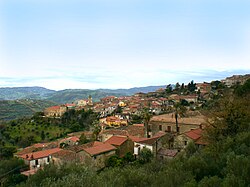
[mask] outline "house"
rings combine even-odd
[[[164,114],[162,115],[156,116],[152,117],[152,118],[149,123],[149,129],[152,133],[152,135],[160,131],[167,132],[177,133],[176,124],[176,120],[174,114]],[[200,114],[199,115],[197,114],[196,116],[184,117],[178,117],[178,132],[181,133],[187,132],[191,130],[192,129],[196,129],[206,124],[206,117]]]
[[[234,75],[230,77],[225,78],[227,79],[222,80],[222,81],[227,87],[231,87],[236,85],[238,84],[242,85],[250,78],[250,74],[245,74],[247,75]]]
[[[110,116],[106,118],[106,122],[105,123],[110,127],[115,127],[126,126],[127,124],[127,120],[120,119],[119,117],[114,116]]]
[[[199,147],[207,145],[207,143],[204,139],[202,135],[203,131],[203,129],[199,128],[195,129],[193,129],[187,132],[183,133],[179,135],[175,138],[175,146],[177,149],[181,149],[185,148],[188,144],[188,143],[193,142]]]
[[[104,142],[108,139],[115,135],[122,136],[126,136],[130,138],[143,138],[145,135],[145,128],[143,124],[135,124],[133,125],[129,125],[125,127],[119,128],[121,129],[109,129],[103,130],[100,134],[100,139],[103,143]]]
[[[200,91],[201,94],[209,93],[211,90],[211,84],[209,83],[203,82],[205,83],[196,83],[196,91],[195,89],[196,92]]]
[[[27,147],[20,150],[16,153],[14,155],[18,157],[19,156],[30,153],[44,150],[49,149],[55,148],[58,147],[58,143],[56,142],[50,142],[48,143],[37,143]]]
[[[23,159],[26,164],[30,166],[28,167],[31,169],[38,168],[42,167],[42,166],[50,163],[51,159],[51,154],[58,152],[62,149],[58,148],[52,148],[54,149],[40,150],[42,151],[33,152],[21,155],[16,155],[20,158]]]
[[[83,107],[88,105],[91,106],[93,105],[92,97],[90,96],[89,95],[88,99],[83,99],[76,101],[78,107]]]
[[[108,143],[106,143],[95,141],[96,142],[91,142],[86,144],[69,147],[67,150],[72,151],[63,154],[67,154],[72,158],[71,161],[73,161],[85,164],[97,170],[105,167],[106,160],[110,157],[114,155],[116,155],[116,147]],[[58,156],[57,154],[54,154],[53,157],[54,160],[57,160],[57,163],[64,163],[65,161],[62,156]],[[75,155],[71,153],[72,152],[76,153],[75,154]]]
[[[154,156],[157,156],[158,151],[163,147],[168,147],[169,143],[170,137],[167,133],[161,132],[150,138],[139,138],[139,139],[134,141],[134,153],[135,157],[138,157],[140,155],[140,151],[144,148],[148,148],[152,152]]]
[[[60,144],[60,145],[64,143],[65,144],[70,146],[77,145],[80,139],[76,136],[71,136],[73,137],[69,137],[64,139],[59,142]]]
[[[133,153],[133,151],[134,143],[126,136],[120,136],[114,135],[116,136],[113,136],[104,142],[107,143],[108,143],[116,147],[117,148],[116,150],[116,154],[120,157],[126,156],[124,155],[129,152],[132,153]]]
[[[63,149],[59,151],[51,154],[52,160],[54,164],[58,165],[62,165],[70,162],[75,162],[76,164],[77,160],[77,156],[76,152],[69,150]]]
[[[160,148],[157,154],[157,159],[161,160],[166,159],[171,159],[175,158],[179,151],[176,149]]]

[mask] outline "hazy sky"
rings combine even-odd
[[[15,86],[42,86],[53,89],[78,88],[127,88],[136,86],[157,85],[163,85],[179,81],[187,83],[193,79],[196,82],[220,79],[233,74],[241,74],[250,73],[250,1],[229,0],[89,0],[0,0],[0,87]]]

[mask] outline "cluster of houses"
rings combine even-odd
[[[79,100],[73,103],[55,106],[45,109],[44,114],[48,117],[56,117],[60,118],[67,110],[73,109],[78,110],[87,108],[99,113],[99,123],[101,131],[95,140],[85,144],[80,144],[80,137],[82,133],[69,134],[67,138],[48,143],[41,143],[30,146],[16,153],[16,156],[24,160],[29,165],[30,169],[22,174],[29,175],[33,174],[38,170],[47,164],[52,163],[59,165],[70,162],[82,163],[97,170],[104,168],[106,162],[110,157],[115,155],[119,157],[123,157],[129,152],[133,154],[135,158],[140,157],[141,150],[145,148],[149,149],[157,159],[170,159],[175,157],[187,146],[189,142],[193,142],[199,147],[205,146],[207,143],[204,138],[203,133],[207,123],[205,116],[196,111],[189,111],[188,117],[178,117],[178,125],[176,125],[175,113],[166,113],[167,108],[174,106],[174,103],[184,100],[193,104],[199,104],[198,95],[207,95],[211,90],[211,85],[208,83],[198,83],[196,91],[200,94],[186,95],[182,95],[172,94],[167,97],[154,97],[155,93],[160,93],[165,91],[161,89],[152,94],[139,93],[132,96],[120,97],[110,96],[103,98],[98,102],[93,103],[91,96],[87,99]],[[132,115],[140,115],[146,107],[153,116],[146,127],[145,124],[129,124]],[[84,132],[85,136],[89,139],[93,137],[91,132]]]
[[[84,144],[79,143],[81,133],[73,134],[63,139],[47,143],[39,143],[25,148],[14,155],[24,160],[29,166],[29,170],[22,173],[28,176],[34,174],[38,169],[43,168],[44,165],[51,163],[58,165],[60,165],[71,162],[84,164],[97,170],[104,168],[108,159],[112,156],[116,155],[119,157],[123,157],[129,152],[133,154],[135,158],[140,157],[140,151],[145,148],[148,148],[157,159],[169,159],[173,158],[188,145],[189,142],[193,141],[198,146],[203,146],[207,144],[202,135],[203,130],[206,124],[205,117],[199,114],[186,118],[180,118],[179,120],[178,131],[176,128],[176,124],[173,115],[169,114],[165,114],[161,115],[155,116],[150,120],[148,129],[145,128],[144,124],[137,124],[122,126],[119,128],[115,128],[103,129],[98,136],[97,140]],[[86,136],[91,135],[91,132],[85,132]]]
[[[245,74],[247,75],[234,75],[230,77],[225,78],[227,79],[222,80],[222,84],[223,82],[227,87],[231,87],[236,85],[238,84],[243,85],[249,78],[250,80],[250,74]]]

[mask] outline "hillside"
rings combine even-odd
[[[51,106],[55,105],[55,103],[50,101],[44,100],[34,100],[26,99],[24,100],[4,100],[0,101],[0,121],[3,120],[8,120],[15,119],[21,117],[27,116],[31,116],[36,112],[43,111],[43,109]]]
[[[47,89],[42,87],[17,87],[9,88],[11,87],[6,87],[4,88],[0,88],[0,100],[8,100],[25,99],[44,99],[48,97],[50,95],[56,92],[57,91]]]
[[[95,90],[83,89],[69,89],[57,91],[53,90],[51,90],[41,87],[27,87],[5,88],[0,88],[0,100],[7,100],[28,99],[36,99],[38,100],[45,99],[58,103],[70,103],[74,101],[79,99],[88,98],[89,95],[91,95],[94,101],[98,101],[101,98],[112,95],[117,96],[125,96],[132,95],[139,92],[143,92],[145,93],[154,91],[160,88],[164,88],[167,86],[149,86],[147,87],[139,87],[128,89],[99,89]]]
[[[47,97],[48,100],[58,103],[62,104],[65,103],[70,103],[77,100],[87,98],[91,95],[93,99],[93,101],[97,101],[101,98],[112,95],[117,96],[128,95],[126,94],[114,93],[106,91],[96,90],[75,89],[68,89],[66,90],[58,91],[51,95],[52,96]]]

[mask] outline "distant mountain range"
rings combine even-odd
[[[129,89],[99,89],[95,90],[83,89],[69,89],[57,91],[48,89],[41,87],[26,87],[0,88],[0,100],[9,100],[26,99],[47,100],[58,103],[59,104],[66,103],[70,103],[76,100],[82,99],[84,98],[88,98],[89,95],[91,95],[94,101],[98,101],[101,98],[112,95],[117,96],[127,96],[132,95],[139,92],[147,93],[150,92],[155,91],[161,88],[166,88],[165,84],[162,86],[157,86],[137,87]]]

